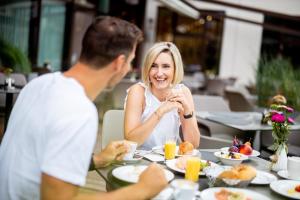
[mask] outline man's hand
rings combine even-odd
[[[108,145],[99,153],[94,155],[93,160],[94,158],[95,167],[97,168],[104,167],[108,165],[115,160],[122,160],[124,155],[126,154],[130,147],[127,141],[123,140],[125,141],[116,141],[112,142]]]
[[[140,175],[139,180],[139,182],[137,183],[140,187],[141,190],[144,191],[147,197],[148,200],[156,195],[167,186],[168,183],[164,172],[162,167],[155,163],[153,163]]]

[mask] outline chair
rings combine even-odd
[[[208,79],[206,83],[206,89],[205,94],[210,95],[224,96],[224,91],[227,83],[225,79],[216,78],[214,79]]]
[[[109,111],[105,112],[103,119],[101,138],[101,147],[102,149],[108,145],[111,141],[122,140],[124,139],[124,110],[107,110]]]
[[[127,89],[132,85],[136,83],[124,78],[122,81],[113,88],[112,93],[113,108],[116,109],[124,109],[124,106],[125,98],[127,94]]]
[[[253,111],[255,110],[255,106],[246,98],[245,94],[242,93],[244,92],[238,89],[239,88],[230,87],[226,87],[225,92],[225,96],[228,100],[230,109],[233,111]]]
[[[207,120],[198,120],[198,126],[200,130],[201,135],[200,146],[202,148],[214,148],[227,146],[232,144],[232,138],[240,133],[236,130]],[[198,95],[193,95],[193,98],[195,106],[195,111],[218,111],[222,112],[223,111],[230,112],[229,106],[228,105],[226,101],[220,96]]]

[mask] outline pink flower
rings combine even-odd
[[[293,118],[289,117],[288,116],[288,121],[287,119],[288,123],[293,124],[295,123],[295,120]]]
[[[294,112],[294,109],[290,107],[287,107],[285,108],[287,112],[292,113]]]
[[[279,123],[283,123],[285,120],[285,116],[281,114],[274,114],[273,116],[272,114],[271,121],[274,122]]]

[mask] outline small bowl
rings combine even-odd
[[[228,165],[232,166],[240,164],[243,161],[248,159],[248,156],[245,155],[240,153],[231,153],[234,154],[236,156],[240,157],[238,158],[230,158],[229,156],[230,152],[220,151],[216,152],[215,151],[214,155],[219,158],[221,162],[225,165]]]
[[[254,178],[249,180],[232,179],[218,178],[218,177],[223,171],[228,170],[232,168],[231,166],[212,166],[204,169],[204,171],[208,179],[208,183],[209,187],[247,187]]]

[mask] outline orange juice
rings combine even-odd
[[[192,157],[188,158],[186,166],[185,179],[190,180],[196,182],[198,181],[199,174],[201,165],[200,160],[200,158],[196,157]]]
[[[168,160],[173,159],[175,158],[176,148],[176,143],[173,141],[167,141],[165,144],[164,148],[165,154],[165,159]]]

